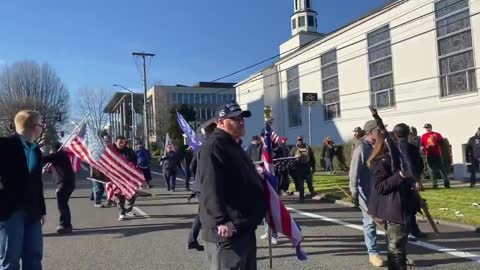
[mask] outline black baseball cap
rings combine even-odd
[[[218,119],[223,119],[235,117],[240,117],[247,118],[251,117],[251,112],[247,110],[243,112],[237,102],[233,101],[231,102],[226,104],[219,112]]]
[[[430,128],[431,130],[432,126],[432,125],[428,123],[424,125],[424,127],[425,129]]]

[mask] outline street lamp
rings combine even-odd
[[[111,86],[118,87],[119,87],[129,92],[131,97],[131,102],[132,120],[132,128],[133,132],[132,141],[132,147],[135,148],[135,139],[137,136],[137,126],[135,114],[136,114],[134,107],[134,100],[133,91],[121,85],[115,84],[114,84]]]

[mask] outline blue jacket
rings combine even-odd
[[[150,167],[150,161],[151,159],[150,152],[144,148],[136,151],[137,163],[136,165],[140,168],[141,168],[145,169]]]

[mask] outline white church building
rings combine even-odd
[[[480,63],[480,0],[401,0],[393,1],[361,18],[329,34],[317,33],[317,14],[312,8],[310,0],[294,0],[294,13],[291,18],[292,37],[280,46],[280,58],[272,65],[250,76],[235,86],[237,100],[243,109],[251,110],[253,115],[247,122],[246,140],[259,133],[264,124],[263,113],[264,106],[272,106],[274,120],[274,128],[278,134],[289,138],[289,143],[294,144],[298,135],[303,135],[307,143],[311,139],[312,145],[321,145],[325,136],[331,136],[339,145],[352,139],[352,130],[372,118],[367,106],[372,105],[378,108],[384,122],[392,128],[397,123],[405,123],[418,129],[419,135],[423,134],[423,124],[428,123],[451,142],[455,177],[462,178],[468,176],[466,164],[464,145],[480,126],[480,98],[478,92],[478,68],[476,63]],[[318,101],[311,109],[311,132],[309,132],[309,110],[302,100],[302,93],[318,93]]]

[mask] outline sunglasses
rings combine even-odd
[[[45,125],[43,124],[34,124],[33,127],[39,127],[43,129],[45,128]]]

